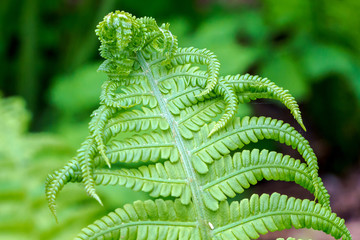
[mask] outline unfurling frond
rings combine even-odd
[[[98,26],[96,33],[101,43],[100,52],[105,60],[98,70],[108,74],[108,80],[103,83],[99,108],[94,111],[89,126],[89,135],[81,146],[76,157],[62,168],[49,175],[46,184],[46,193],[50,209],[55,215],[55,197],[67,182],[82,182],[87,193],[101,203],[96,191],[96,186],[120,185],[133,190],[147,193],[156,200],[138,201],[118,209],[83,229],[76,239],[144,239],[239,240],[256,239],[265,233],[292,228],[310,228],[322,231],[338,239],[350,240],[351,236],[341,219],[331,212],[330,197],[319,176],[317,158],[308,141],[288,123],[268,117],[239,116],[237,112],[239,105],[260,98],[279,100],[289,110],[301,127],[305,129],[297,102],[289,93],[268,79],[249,75],[219,76],[220,63],[214,53],[206,49],[188,48],[178,48],[177,38],[171,32],[168,24],[158,25],[154,18],[138,18],[121,11],[108,14]],[[287,181],[299,185],[314,195],[314,201],[297,199],[276,193],[259,195],[253,194],[250,198],[228,203],[229,198],[234,198],[261,180]],[[255,143],[264,139],[269,139],[296,149],[302,158],[297,160],[281,153],[253,148],[247,151],[250,143]]]

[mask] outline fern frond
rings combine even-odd
[[[94,159],[96,152],[96,145],[95,141],[92,137],[88,137],[87,140],[83,143],[78,151],[77,159],[78,159],[82,174],[82,180],[85,186],[85,191],[86,189],[87,194],[96,200],[102,205],[103,205],[101,200],[99,196],[97,194],[95,188],[94,178],[93,174],[94,164]]]
[[[206,95],[215,89],[215,86],[219,86],[216,88],[218,94],[224,97],[224,101],[226,102],[226,106],[225,111],[223,115],[220,119],[215,125],[212,130],[209,134],[209,137],[221,128],[225,126],[227,122],[233,118],[235,114],[238,102],[234,89],[232,85],[227,83],[223,78],[218,78],[219,74],[220,64],[215,55],[210,51],[206,49],[200,50],[192,47],[190,48],[185,48],[179,49],[177,53],[173,57],[171,61],[172,65],[192,63],[207,65],[207,84],[204,91],[199,95]]]
[[[237,109],[238,103],[238,99],[235,93],[235,90],[232,85],[231,85],[221,79],[220,78],[218,86],[215,88],[215,92],[224,97],[224,100],[227,105],[224,111],[224,113],[221,117],[219,121],[217,121],[213,128],[211,130],[208,135],[208,137],[210,137],[216,132],[223,127],[232,120],[235,115]]]
[[[220,66],[220,62],[218,61],[216,56],[210,51],[206,49],[199,49],[192,47],[188,48],[179,48],[175,55],[172,57],[171,62],[172,65],[182,65],[190,63],[201,64],[207,66],[207,84],[205,90],[200,95],[205,95],[209,93],[214,89],[217,84],[218,80]]]
[[[48,203],[48,205],[56,220],[57,220],[56,215],[56,197],[57,195],[66,184],[66,183],[75,181],[76,182],[80,182],[82,178],[82,176],[78,174],[75,173],[79,171],[80,171],[80,167],[75,159],[69,161],[62,169],[58,170],[53,173],[48,175],[45,184],[45,192]]]
[[[305,129],[302,120],[300,111],[298,105],[295,100],[288,91],[282,89],[266,78],[244,74],[246,75],[240,75],[220,77],[220,82],[215,90],[219,95],[221,91],[225,91],[223,82],[233,85],[240,102],[242,103],[257,99],[258,98],[269,98],[281,101],[291,112],[300,125]],[[204,88],[204,81],[206,78],[203,71],[201,71],[196,67],[191,68],[190,64],[173,67],[167,75],[160,77],[159,82],[166,83],[165,88],[161,84],[159,86],[163,93],[168,94],[171,88],[174,93],[166,99],[169,101],[169,107],[173,114],[179,114],[181,110],[185,110],[189,107],[194,106],[199,101],[203,101],[203,99],[196,99],[201,88]],[[235,110],[236,102],[232,102],[231,108]],[[170,80],[175,81],[175,84],[171,84]],[[210,97],[214,98],[214,94]],[[229,97],[231,94],[227,94]]]
[[[313,194],[315,189],[309,170],[306,164],[292,158],[288,155],[284,155],[280,153],[272,152],[265,150],[260,151],[257,149],[250,151],[246,150],[235,153],[233,157],[227,155],[209,166],[209,171],[213,174],[204,175],[200,175],[199,178],[203,185],[205,204],[210,210],[218,210],[218,202],[226,200],[228,196],[232,198],[238,193],[241,193],[251,185],[255,185],[259,181],[264,180],[271,180],[292,181],[306,189]],[[320,180],[319,184],[318,201],[325,207],[330,208],[329,195]]]
[[[219,76],[220,63],[212,52],[206,49],[178,48],[176,36],[171,34],[168,23],[159,26],[153,18],[137,18],[124,12],[117,11],[107,15],[99,25],[96,32],[101,43],[100,51],[105,60],[98,70],[107,73],[109,80],[103,83],[99,109],[95,110],[89,125],[90,134],[80,148],[76,157],[62,169],[49,176],[46,185],[46,191],[51,211],[55,212],[55,196],[68,181],[83,182],[86,192],[101,203],[94,185],[121,185],[136,191],[143,191],[158,199],[126,205],[84,229],[77,239],[225,239],[257,239],[261,234],[291,228],[311,228],[323,231],[337,238],[352,239],[343,221],[330,211],[329,195],[318,175],[317,159],[307,140],[291,126],[280,120],[263,117],[234,117],[240,104],[259,98],[268,98],[278,100],[287,107],[300,125],[304,128],[298,104],[288,92],[267,79],[249,75]],[[229,204],[226,199],[232,198],[263,179],[270,180],[292,181],[311,192],[319,202],[291,198],[275,193],[270,196],[265,194]],[[305,163],[282,154],[265,150],[240,151],[244,146],[264,139],[270,139],[287,145],[297,150]],[[120,163],[115,168],[107,169],[103,160],[110,164]],[[199,65],[206,66],[206,71],[200,70]],[[162,200],[169,197],[174,200]]]
[[[194,209],[192,204],[184,205],[177,200],[174,202],[169,200],[165,201],[161,199],[154,200],[156,201],[148,200],[143,202],[141,201],[137,201],[132,205],[128,204],[123,207],[123,209],[117,209],[113,212],[83,229],[81,233],[77,236],[76,240],[95,239],[169,239],[180,239],[185,240],[189,239],[193,240],[201,238],[197,223],[193,213]]]
[[[261,98],[269,98],[281,101],[291,112],[294,117],[302,128],[306,131],[306,129],[303,123],[299,107],[293,96],[289,92],[289,91],[277,86],[277,85],[266,78],[262,78],[258,76],[253,76],[249,74],[244,75],[226,76],[225,81],[234,86],[236,92],[240,94],[239,99],[240,102],[247,102],[256,99],[245,95],[240,95],[243,93],[248,91],[256,96],[256,94],[260,94]],[[260,93],[265,93],[265,94]]]
[[[349,232],[344,224],[344,220],[338,217],[328,209],[323,207],[322,205],[313,201],[296,199],[275,193],[271,195],[263,194],[259,197],[257,194],[253,194],[250,199],[245,199],[239,202],[234,201],[230,205],[225,201],[221,202],[218,212],[209,212],[213,218],[212,224],[214,225],[213,236],[217,239],[230,240],[234,239],[243,240],[257,239],[261,235],[271,232],[289,229],[293,227],[298,228],[309,228],[322,231],[332,236],[337,239],[350,240],[351,236]]]
[[[260,195],[255,194],[249,199],[245,199],[239,202],[235,201],[230,204],[226,201],[222,201],[218,210],[208,212],[209,221],[207,224],[207,230],[213,239],[234,240],[245,240],[256,239],[269,232],[279,231],[292,228],[309,228],[322,231],[338,239],[350,240],[351,236],[344,224],[344,221],[329,210],[314,202],[306,199],[302,200],[275,193],[271,195],[265,194]],[[202,239],[197,221],[194,216],[194,207],[192,203],[185,205],[178,200],[173,201],[158,199],[157,200],[137,201],[132,205],[128,204],[122,209],[117,209],[113,212],[83,229],[76,239],[180,239]]]
[[[241,148],[251,142],[257,142],[263,139],[271,139],[287,145],[297,150],[303,157],[309,167],[310,173],[314,181],[318,178],[317,169],[318,171],[317,159],[307,140],[290,125],[280,120],[262,117],[245,117],[241,119],[236,118],[220,133],[207,140],[207,136],[209,132],[209,126],[204,126],[199,133],[195,143],[195,147],[192,151],[192,153],[197,155],[204,163],[212,163],[214,160],[219,159],[233,150]],[[198,172],[204,172],[204,169],[196,168],[202,166],[198,164],[197,166],[194,166]]]
[[[98,108],[98,109],[94,111],[92,115],[91,114],[92,119],[89,124],[89,130],[97,145],[97,148],[103,159],[109,167],[110,168],[111,167],[110,162],[106,155],[106,147],[104,141],[104,130],[105,126],[110,118],[111,118],[115,111],[111,108],[103,105]]]
[[[114,170],[104,169],[96,169],[93,174],[95,184],[104,186],[111,185],[119,185],[137,191],[149,192],[151,197],[168,197],[170,196],[179,198],[182,204],[189,204],[191,199],[191,192],[187,182],[183,168],[179,162],[173,163],[169,161],[165,161],[164,163],[158,163],[153,165],[141,166],[138,168],[123,168]],[[65,179],[60,181],[63,185],[68,182],[82,182],[82,175],[79,169],[73,169],[72,171],[68,171],[65,167],[62,171]],[[58,173],[56,172],[48,177],[46,185],[47,189],[49,189],[49,185],[54,182],[59,182],[54,179]],[[55,204],[55,196],[51,196],[51,203]],[[56,193],[60,190],[61,189],[56,189]],[[45,192],[55,192],[48,190]]]

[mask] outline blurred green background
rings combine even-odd
[[[360,140],[360,0],[217,0],[186,0],[178,1],[156,0],[151,1],[135,0],[54,0],[50,1],[30,0],[1,0],[0,5],[0,169],[0,239],[70,239],[83,227],[112,210],[136,199],[146,199],[147,195],[116,188],[98,189],[106,207],[101,207],[93,200],[88,198],[80,185],[68,185],[58,197],[58,214],[60,223],[56,224],[47,208],[44,193],[44,181],[48,173],[63,166],[75,153],[81,142],[88,134],[87,126],[90,114],[98,105],[100,87],[106,76],[95,71],[101,62],[97,49],[99,45],[94,32],[96,25],[109,12],[116,10],[128,11],[138,17],[151,16],[157,19],[158,23],[169,22],[173,33],[178,36],[180,47],[192,46],[211,49],[221,61],[221,74],[249,73],[269,78],[278,85],[290,90],[300,104],[307,132],[303,132],[290,115],[288,111],[278,104],[267,101],[255,101],[244,111],[285,120],[297,128],[309,141],[319,158],[320,171],[331,194],[349,196],[344,191],[349,188],[353,198],[360,199],[359,180]],[[341,215],[351,221],[360,218],[360,207],[356,200],[352,207],[333,209]],[[335,203],[343,200],[335,197]],[[278,148],[269,142],[271,148]]]

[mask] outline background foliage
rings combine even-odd
[[[345,182],[352,185],[360,179],[359,174],[353,171],[360,163],[360,60],[360,2],[356,0],[321,0],[317,1],[305,0],[220,0],[216,1],[194,0],[173,1],[159,0],[149,1],[81,0],[58,0],[50,1],[28,0],[1,0],[0,5],[0,90],[4,96],[0,99],[0,229],[0,238],[9,239],[69,239],[83,227],[111,210],[135,199],[144,199],[148,197],[125,190],[107,191],[100,189],[100,194],[106,194],[105,210],[86,196],[80,187],[68,187],[59,196],[59,214],[60,224],[56,224],[47,208],[43,192],[43,185],[47,174],[71,158],[86,135],[90,112],[97,107],[101,84],[107,76],[95,71],[101,61],[97,49],[99,44],[94,33],[95,25],[109,12],[117,9],[127,11],[137,16],[152,16],[160,22],[170,22],[173,33],[178,36],[180,47],[193,46],[210,49],[220,58],[222,74],[250,73],[268,77],[278,85],[288,89],[300,103],[305,124],[310,131],[304,134],[318,155],[321,175],[325,177],[325,182],[341,188],[340,180],[351,174],[355,180]],[[301,131],[286,110],[262,100],[242,110],[286,120]],[[360,219],[360,205],[355,201],[351,207],[334,209],[341,216],[351,220]],[[330,195],[346,193],[331,193],[338,188],[329,186]],[[359,192],[350,196],[348,200],[360,196]],[[87,218],[76,218],[81,211]]]

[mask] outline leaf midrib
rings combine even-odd
[[[135,146],[134,145],[126,146],[126,142],[123,146],[124,147],[118,146],[110,149],[112,150],[106,150],[106,154],[109,154],[118,152],[128,150],[133,150],[147,148],[155,148],[170,147],[174,147],[174,143],[147,143],[139,144]]]
[[[150,176],[148,177],[141,176],[135,175],[123,174],[120,172],[110,172],[106,170],[97,170],[96,169],[95,174],[108,175],[116,175],[120,177],[132,178],[133,179],[151,182],[156,183],[161,183],[180,184],[186,184],[186,180],[182,179],[171,179],[173,178],[166,179],[158,177],[159,178],[155,177],[155,178]],[[123,170],[118,170],[121,171]]]
[[[157,85],[157,78],[153,74],[149,66],[144,57],[139,50],[136,54],[141,67],[143,69],[144,73],[148,80],[151,89],[157,101],[162,114],[169,124],[175,143],[179,151],[182,166],[183,166],[185,173],[192,195],[192,201],[193,199],[195,213],[199,228],[202,234],[203,239],[211,239],[210,230],[207,223],[206,212],[205,206],[201,198],[201,187],[196,175],[195,169],[193,167],[191,161],[191,156],[190,151],[187,151],[184,141],[179,131],[178,124],[173,116],[167,107],[167,104],[160,91]]]

